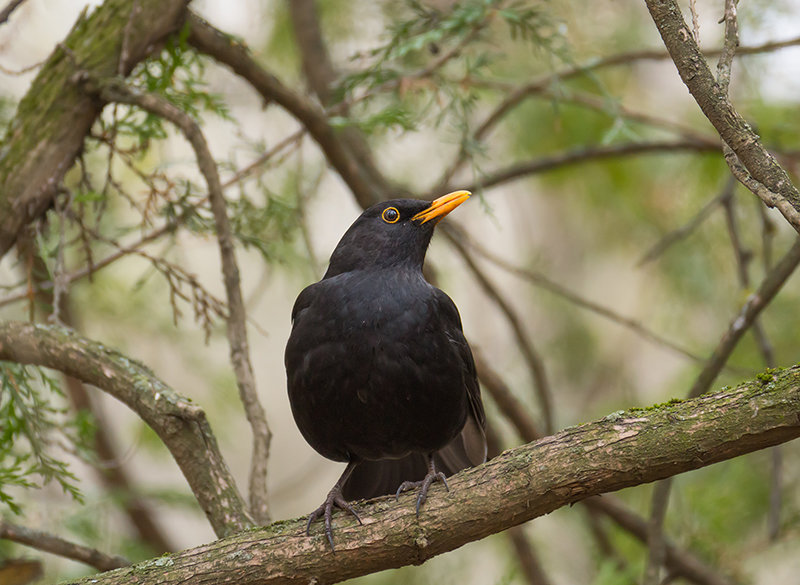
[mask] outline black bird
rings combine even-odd
[[[289,399],[295,420],[306,441],[324,457],[349,464],[320,507],[309,515],[306,533],[314,519],[324,517],[327,538],[333,548],[331,517],[334,506],[348,511],[361,521],[348,500],[393,494],[419,487],[417,514],[431,483],[452,474],[486,461],[485,419],[472,354],[463,332],[457,307],[444,292],[425,281],[421,268],[436,223],[471,195],[466,191],[456,191],[431,202],[407,199],[388,200],[370,207],[349,227],[332,254],[324,279],[305,288],[296,299],[292,314],[293,327],[285,352]]]

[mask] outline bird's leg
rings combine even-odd
[[[437,471],[431,454],[426,454],[428,470],[427,474],[422,480],[413,482],[411,481],[404,481],[399,487],[396,493],[396,499],[403,492],[418,488],[420,488],[416,503],[416,513],[418,517],[421,505],[426,501],[428,489],[433,482],[438,480],[442,482],[449,492],[449,486],[446,480],[444,473]]]
[[[309,515],[306,528],[306,534],[310,536],[310,527],[312,522],[317,518],[324,517],[325,528],[325,532],[331,547],[332,552],[335,552],[332,534],[332,527],[331,523],[333,510],[334,506],[338,507],[351,513],[361,525],[362,522],[354,507],[343,498],[342,493],[342,487],[353,471],[358,463],[357,461],[350,461],[342,474],[328,494],[322,505],[321,505]]]

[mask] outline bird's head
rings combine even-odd
[[[421,269],[427,248],[433,233],[435,225],[451,211],[470,197],[469,191],[456,191],[438,198],[432,202],[412,199],[398,199],[385,201],[374,205],[363,212],[344,234],[333,253],[325,278],[349,271],[372,268],[384,268],[399,266]]]

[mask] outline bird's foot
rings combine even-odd
[[[445,488],[449,491],[449,486],[444,473],[436,471],[432,464],[431,464],[425,478],[419,481],[404,481],[399,487],[396,493],[396,500],[402,492],[419,488],[419,493],[416,502],[416,513],[419,517],[420,506],[426,501],[428,489],[433,482],[440,481],[444,484]]]
[[[309,515],[306,528],[306,534],[310,537],[310,527],[313,521],[321,517],[324,517],[325,532],[333,553],[335,553],[334,542],[333,543],[332,518],[333,508],[337,507],[350,513],[355,517],[359,524],[363,524],[358,514],[353,506],[342,497],[341,492],[341,488],[338,483],[329,493],[325,501],[315,510]]]

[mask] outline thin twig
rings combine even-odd
[[[744,248],[739,231],[735,210],[734,188],[736,184],[735,178],[731,176],[723,200],[723,207],[725,211],[726,223],[736,262],[739,285],[742,291],[749,292],[750,286],[749,265],[753,256],[752,252]],[[774,350],[760,320],[756,319],[753,324],[752,329],[758,348],[764,361],[765,366],[771,368],[775,366]]]
[[[770,541],[775,542],[780,535],[781,523],[783,472],[783,451],[778,444],[771,448],[772,455],[770,479],[770,488],[769,509],[767,518],[768,534]]]
[[[700,41],[699,30],[699,18],[698,13],[696,7],[696,0],[689,0],[689,6],[691,15],[692,23],[692,35],[695,41],[699,45]]]
[[[669,340],[647,328],[637,321],[619,314],[606,307],[580,296],[572,291],[552,280],[540,272],[515,266],[487,249],[458,227],[456,223],[451,222],[438,229],[454,232],[455,236],[463,240],[470,249],[502,269],[540,288],[558,296],[579,307],[587,310],[629,329],[646,340],[665,347],[685,357],[698,362],[704,362],[705,358],[674,342]]]
[[[530,442],[543,436],[533,418],[529,415],[528,408],[517,398],[499,375],[485,358],[482,351],[476,347],[473,351],[477,372],[481,385],[490,395],[504,416],[508,419],[525,442]]]
[[[508,530],[507,533],[511,541],[517,556],[517,559],[529,585],[547,585],[552,582],[545,573],[532,542],[528,537],[524,530],[524,526],[517,526]]]
[[[0,539],[10,540],[46,552],[81,562],[102,571],[106,571],[131,565],[130,561],[123,557],[116,555],[108,555],[92,548],[72,542],[46,532],[17,525],[0,519]]]
[[[505,317],[513,332],[520,350],[534,380],[534,387],[538,397],[544,423],[544,427],[547,434],[553,433],[555,429],[551,388],[547,378],[543,359],[523,328],[523,322],[514,309],[480,267],[476,263],[463,243],[449,232],[445,231],[446,236],[456,249],[485,293],[497,306]]]
[[[724,576],[695,556],[690,551],[682,549],[668,540],[665,540],[665,564],[671,574],[678,575],[699,585],[733,585],[733,581]],[[614,495],[606,494],[600,497],[590,498],[581,502],[591,509],[599,511],[612,520],[621,528],[645,544],[647,540],[647,521],[628,508]]]
[[[723,198],[724,191],[708,201],[698,212],[695,216],[683,225],[676,229],[669,232],[651,247],[641,258],[637,263],[638,268],[654,260],[663,254],[668,248],[692,234],[710,215],[713,210],[719,205]]]
[[[800,240],[797,240],[790,251],[772,272],[768,274],[757,293],[749,298],[741,312],[728,329],[689,391],[689,397],[698,396],[708,390],[745,332],[753,325],[757,316],[763,308],[767,306],[800,261]],[[648,528],[648,541],[649,553],[645,581],[646,585],[658,584],[658,562],[664,558],[665,540],[663,534],[663,524],[669,501],[671,482],[665,481],[658,484],[653,494],[651,519]],[[716,83],[723,99],[727,99],[732,64],[738,42],[738,24],[736,14],[736,0],[725,0],[725,36],[724,47],[718,63]],[[749,175],[734,152],[732,139],[724,138],[723,127],[715,125],[723,139],[723,150],[726,161],[736,177],[749,183],[759,183],[759,190],[768,188]],[[786,199],[773,192],[778,202],[784,203],[789,214],[785,217],[790,221],[800,220],[800,215],[795,208],[797,192],[789,181],[788,189],[783,190],[791,197]],[[683,71],[678,63],[677,52],[671,45],[673,39],[662,30],[662,36],[684,80],[702,108],[702,104],[689,82],[696,72],[687,78],[687,73]],[[653,3],[648,0],[648,6],[659,29],[666,25],[656,15]],[[703,110],[713,123],[711,112]],[[800,223],[793,223],[796,230],[800,231]],[[686,40],[686,45],[690,44],[692,40]]]
[[[192,217],[198,208],[206,202],[208,198],[207,193],[193,204],[189,206],[178,216],[142,236],[129,245],[122,245],[112,240],[106,240],[118,250],[98,262],[93,262],[88,266],[72,273],[64,275],[64,286],[68,285],[75,281],[92,275],[98,270],[107,266],[128,255],[137,254],[152,260],[152,256],[147,255],[140,250],[142,246],[151,243],[165,235],[173,233],[177,226],[182,225],[188,217]],[[257,169],[281,151],[298,140],[305,134],[305,130],[301,129],[279,142],[272,148],[258,157],[244,168],[238,171],[221,186],[225,189],[245,179],[254,174]],[[24,300],[29,298],[32,291],[25,291],[0,299],[0,307]],[[37,291],[51,290],[54,284],[51,280],[36,283]]]
[[[513,164],[486,174],[476,181],[463,187],[468,190],[475,191],[492,187],[532,175],[551,171],[572,165],[625,156],[650,154],[656,152],[676,152],[685,151],[708,152],[719,151],[719,146],[702,143],[691,140],[639,142],[610,145],[604,145],[579,148],[556,155],[542,157],[529,161]],[[440,189],[436,193],[452,189],[447,186]]]
[[[537,94],[556,84],[581,75],[585,75],[602,68],[627,64],[642,60],[662,60],[670,58],[669,54],[662,50],[646,50],[642,51],[628,52],[590,60],[583,64],[577,65],[540,77],[522,85],[510,83],[492,82],[493,86],[503,92],[504,98],[488,116],[477,127],[470,138],[473,142],[481,139],[513,109],[529,96]],[[800,44],[800,36],[785,41],[771,42],[749,47],[745,47],[739,50],[739,55],[749,55],[772,51]],[[461,148],[453,163],[447,168],[439,182],[440,185],[448,184],[469,157],[467,151]],[[720,54],[723,48],[704,52],[705,56],[715,56]]]
[[[115,81],[103,84],[99,92],[108,102],[118,102],[134,105],[170,121],[180,129],[195,151],[199,168],[207,183],[210,201],[215,220],[228,305],[228,325],[227,330],[232,363],[245,412],[253,432],[253,446],[250,475],[250,511],[256,521],[262,524],[269,522],[269,512],[267,496],[267,465],[271,436],[265,413],[257,394],[252,366],[250,361],[246,325],[246,311],[241,293],[239,269],[236,260],[232,231],[216,163],[199,126],[190,116],[162,98],[153,94],[139,92]]]

